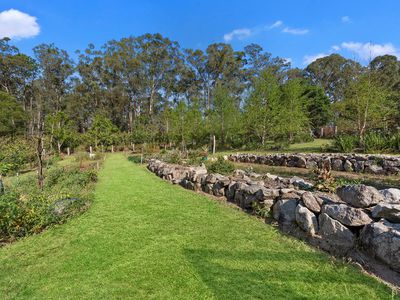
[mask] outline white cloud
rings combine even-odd
[[[271,29],[280,27],[284,24],[283,23],[281,20],[279,20],[277,21],[271,25],[267,27],[269,28],[267,29]]]
[[[310,32],[309,31],[308,29],[301,29],[285,27],[282,31],[282,32],[295,35],[304,35]]]
[[[351,21],[350,17],[348,16],[343,16],[341,19],[342,23],[350,23]]]
[[[20,11],[13,9],[0,12],[0,38],[6,37],[18,39],[25,38],[33,37],[39,34],[40,28],[35,17],[29,15]]]
[[[330,54],[322,53],[317,53],[319,54],[311,55],[305,55],[303,59],[303,63],[304,65],[308,65],[318,59],[321,58],[328,56]]]
[[[351,42],[343,42],[341,45],[342,48],[352,52],[356,54],[359,58],[363,60],[367,60],[372,59],[378,56],[385,55],[385,54],[394,55],[400,57],[399,51],[394,45],[390,43],[382,44],[375,44],[368,42],[369,43]]]
[[[331,47],[331,51],[337,51],[341,50],[340,46],[336,45],[334,45]]]
[[[224,35],[224,37],[223,37],[225,42],[229,42],[233,40],[234,39],[242,40],[252,35],[254,30],[246,28],[242,28],[240,29],[236,29]]]

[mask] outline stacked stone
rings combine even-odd
[[[387,175],[400,174],[400,158],[395,156],[375,155],[360,155],[350,154],[346,155],[338,154],[274,154],[268,155],[238,154],[228,156],[229,160],[237,162],[263,164],[273,166],[283,166],[301,168],[320,168],[325,167],[336,171],[351,172],[362,172],[374,174]]]
[[[318,192],[311,192],[313,185],[297,177],[285,178],[268,174],[264,175],[236,170],[232,176],[225,176],[218,174],[208,174],[205,167],[189,167],[166,164],[157,160],[150,160],[148,169],[167,180],[191,190],[204,192],[217,197],[224,197],[231,202],[246,210],[254,209],[254,204],[271,210],[273,218],[277,221],[280,229],[287,233],[303,239],[331,253],[338,255],[346,255],[354,251],[361,250],[389,265],[394,270],[400,272],[400,189],[387,189],[379,191],[373,187],[362,185],[349,185],[338,188],[337,193],[329,194]]]

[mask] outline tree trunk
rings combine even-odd
[[[216,138],[214,134],[213,136],[213,145],[212,150],[213,156],[215,154],[216,150]]]
[[[61,156],[61,146],[62,146],[60,142],[57,142],[58,152]]]

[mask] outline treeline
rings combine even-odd
[[[310,139],[323,126],[337,127],[339,131],[357,135],[361,144],[368,132],[390,135],[398,134],[400,117],[400,63],[395,56],[387,55],[376,57],[366,66],[336,54],[316,60],[304,69],[291,68],[290,63],[263,50],[261,46],[252,44],[237,52],[229,44],[217,43],[209,45],[205,51],[181,48],[178,43],[157,34],[146,34],[142,36],[111,40],[98,49],[92,43],[84,51],[77,51],[76,61],[65,51],[52,44],[40,44],[33,49],[34,58],[22,53],[5,38],[0,41],[0,136],[37,138],[45,148],[61,151],[81,145],[99,147],[153,143],[167,147],[198,148],[211,144],[214,135],[219,149],[241,147],[258,148],[267,145],[269,141],[288,143]]]

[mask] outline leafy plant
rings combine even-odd
[[[231,174],[235,169],[235,168],[234,164],[220,156],[217,160],[211,163],[207,166],[207,170],[212,173],[213,173],[226,174],[224,175]]]
[[[252,204],[253,213],[263,218],[264,218],[268,217],[271,211],[269,210],[271,209],[263,205],[256,201],[255,200]]]
[[[333,144],[334,149],[339,152],[346,153],[352,152],[357,148],[358,142],[358,137],[353,135],[340,135],[335,137]]]
[[[368,132],[364,137],[363,145],[364,147],[364,152],[368,153],[379,152],[387,151],[388,149],[389,140],[385,135],[374,132]]]

